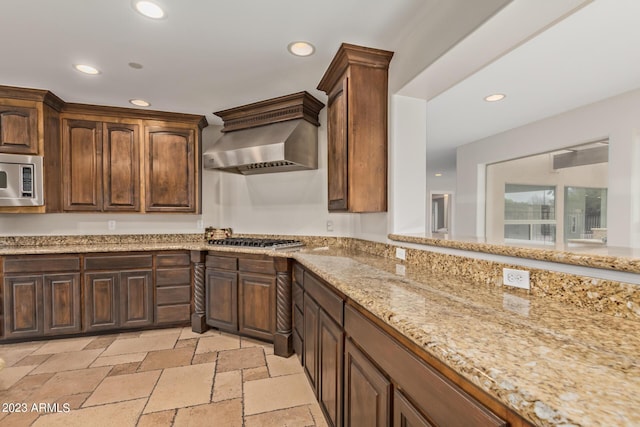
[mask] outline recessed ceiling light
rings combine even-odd
[[[73,67],[78,71],[87,74],[91,75],[95,75],[100,74],[100,71],[96,68],[92,66],[84,64],[74,64]]]
[[[153,2],[144,0],[142,1],[135,1],[134,6],[135,10],[147,17],[154,19],[163,19],[166,15],[164,11],[160,6]]]
[[[494,94],[492,94],[485,97],[484,100],[488,102],[495,102],[503,100],[506,96],[506,95],[498,93]]]
[[[148,102],[144,100],[140,99],[132,99],[128,101],[135,106],[144,107],[149,107],[151,104]]]
[[[435,173],[434,176],[439,177],[443,176],[442,175],[442,173]]]
[[[312,55],[315,51],[315,47],[311,43],[303,41],[297,41],[289,44],[287,48],[291,54],[297,56],[301,56],[303,57]]]

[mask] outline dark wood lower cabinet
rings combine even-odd
[[[85,314],[84,318],[85,322],[84,331],[95,331],[112,329],[116,329],[119,324],[119,274],[112,272],[103,272],[101,273],[89,273],[85,274],[84,287],[84,300]]]
[[[44,293],[43,291],[44,313],[44,333],[54,335],[74,333],[81,332],[81,310],[80,273],[73,273],[71,274],[59,274],[45,275],[43,281]]]
[[[317,387],[317,372],[318,368],[317,364],[318,332],[318,326],[319,306],[308,294],[304,294],[304,326],[303,349],[304,369],[316,396],[318,396]]]
[[[434,427],[406,398],[400,391],[395,390],[393,397],[394,401],[394,410],[393,427]]]
[[[153,297],[152,280],[153,274],[151,270],[145,271],[132,271],[120,273],[120,292],[119,299],[120,307],[119,311],[120,319],[120,326],[128,328],[147,326],[153,324]]]
[[[238,273],[238,329],[241,334],[249,335],[266,340],[272,339],[275,332],[276,312],[276,280],[273,276],[258,274]]]
[[[238,282],[237,273],[233,272],[213,270],[208,269],[206,276],[206,321],[208,325],[215,327],[231,330],[238,330],[237,304],[237,294]]]
[[[342,426],[342,389],[344,341],[342,328],[324,311],[320,309],[318,320],[318,398],[320,405],[327,417],[330,425],[337,426]]]
[[[344,379],[344,426],[383,427],[390,425],[392,387],[391,383],[353,343],[350,339],[345,339]]]
[[[44,330],[42,300],[42,285],[43,279],[42,275],[34,276],[5,277],[3,297],[4,301],[4,323],[5,327],[4,336],[8,338],[26,338],[42,335]]]

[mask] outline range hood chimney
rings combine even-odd
[[[224,121],[223,136],[209,149],[204,154],[203,166],[207,169],[214,169],[246,175],[301,170],[318,169],[318,113],[325,105],[306,92],[301,92],[214,113]]]

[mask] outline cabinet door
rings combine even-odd
[[[342,389],[343,367],[343,351],[344,347],[343,332],[339,325],[326,313],[320,308],[318,319],[318,398],[320,405],[324,412],[330,425],[335,426],[342,426]]]
[[[38,144],[37,109],[34,107],[25,107],[5,105],[0,105],[0,153],[27,154],[38,154]]]
[[[80,278],[78,273],[72,274],[53,274],[44,276],[44,330],[45,334],[54,334],[56,335],[81,332]]]
[[[391,409],[391,383],[368,359],[365,355],[355,347],[351,340],[347,339],[345,343],[344,382],[344,426],[381,427],[388,426],[392,423],[390,417]]]
[[[85,273],[84,289],[85,323],[84,327],[85,331],[105,330],[117,328],[119,324],[118,317],[119,306],[118,302],[119,282],[119,273],[111,272],[105,273]]]
[[[105,211],[140,211],[140,191],[139,126],[134,124],[103,123],[103,197]]]
[[[213,270],[207,269],[206,276],[206,323],[211,326],[227,330],[238,331],[237,303],[237,292],[238,284],[237,273],[233,272]]]
[[[161,127],[147,127],[145,132],[146,146],[146,180],[145,203],[147,212],[170,212],[174,211],[183,212],[196,212],[196,185],[195,154],[195,131],[191,129],[176,129]]]
[[[63,154],[63,191],[64,211],[100,211],[102,207],[102,165],[100,160],[102,152],[102,131],[101,124],[97,122],[65,119],[63,123],[63,138],[62,142]]]
[[[43,331],[42,282],[42,276],[23,276],[21,277],[5,277],[3,297],[4,301],[4,322],[5,326],[4,337],[9,338],[33,337],[42,335]]]
[[[328,209],[331,211],[343,211],[348,209],[348,147],[347,128],[348,124],[347,83],[347,78],[345,78],[338,88],[330,95],[328,106]]]
[[[395,389],[394,394],[394,410],[393,427],[431,427],[433,426],[405,397],[402,393]]]
[[[238,313],[240,333],[271,341],[275,332],[275,313],[276,305],[275,301],[276,293],[276,281],[275,277],[266,275],[238,273],[239,285],[239,306]]]
[[[120,284],[119,295],[119,314],[120,326],[125,327],[139,327],[153,324],[153,297],[152,280],[153,274],[151,270],[145,271],[135,271],[121,272],[119,280]]]
[[[304,368],[307,376],[315,393],[318,397],[317,381],[318,371],[317,359],[318,341],[318,325],[319,307],[313,299],[308,294],[304,294],[304,306],[303,310],[304,316],[304,336],[302,337],[303,345],[303,350]]]

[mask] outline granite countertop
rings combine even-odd
[[[412,265],[397,267],[395,261],[360,253],[337,250],[320,250],[304,249],[293,256],[306,267],[333,285],[344,294],[475,384],[537,425],[626,426],[640,426],[640,340],[637,322],[618,318],[552,302],[517,291],[506,291],[502,287],[473,285],[463,280],[437,275]]]
[[[357,251],[325,246],[323,239],[307,242],[307,249],[273,250],[215,247],[207,244],[197,235],[176,237],[150,243],[148,236],[137,242],[106,239],[102,241],[65,241],[58,244],[25,244],[0,247],[0,255],[176,250],[209,250],[254,253],[292,257],[358,304],[494,397],[537,425],[548,426],[635,426],[640,425],[640,339],[637,321],[619,318],[560,303],[518,290],[510,290],[490,284],[482,285],[459,278],[436,274],[414,264],[396,264],[395,260]]]

